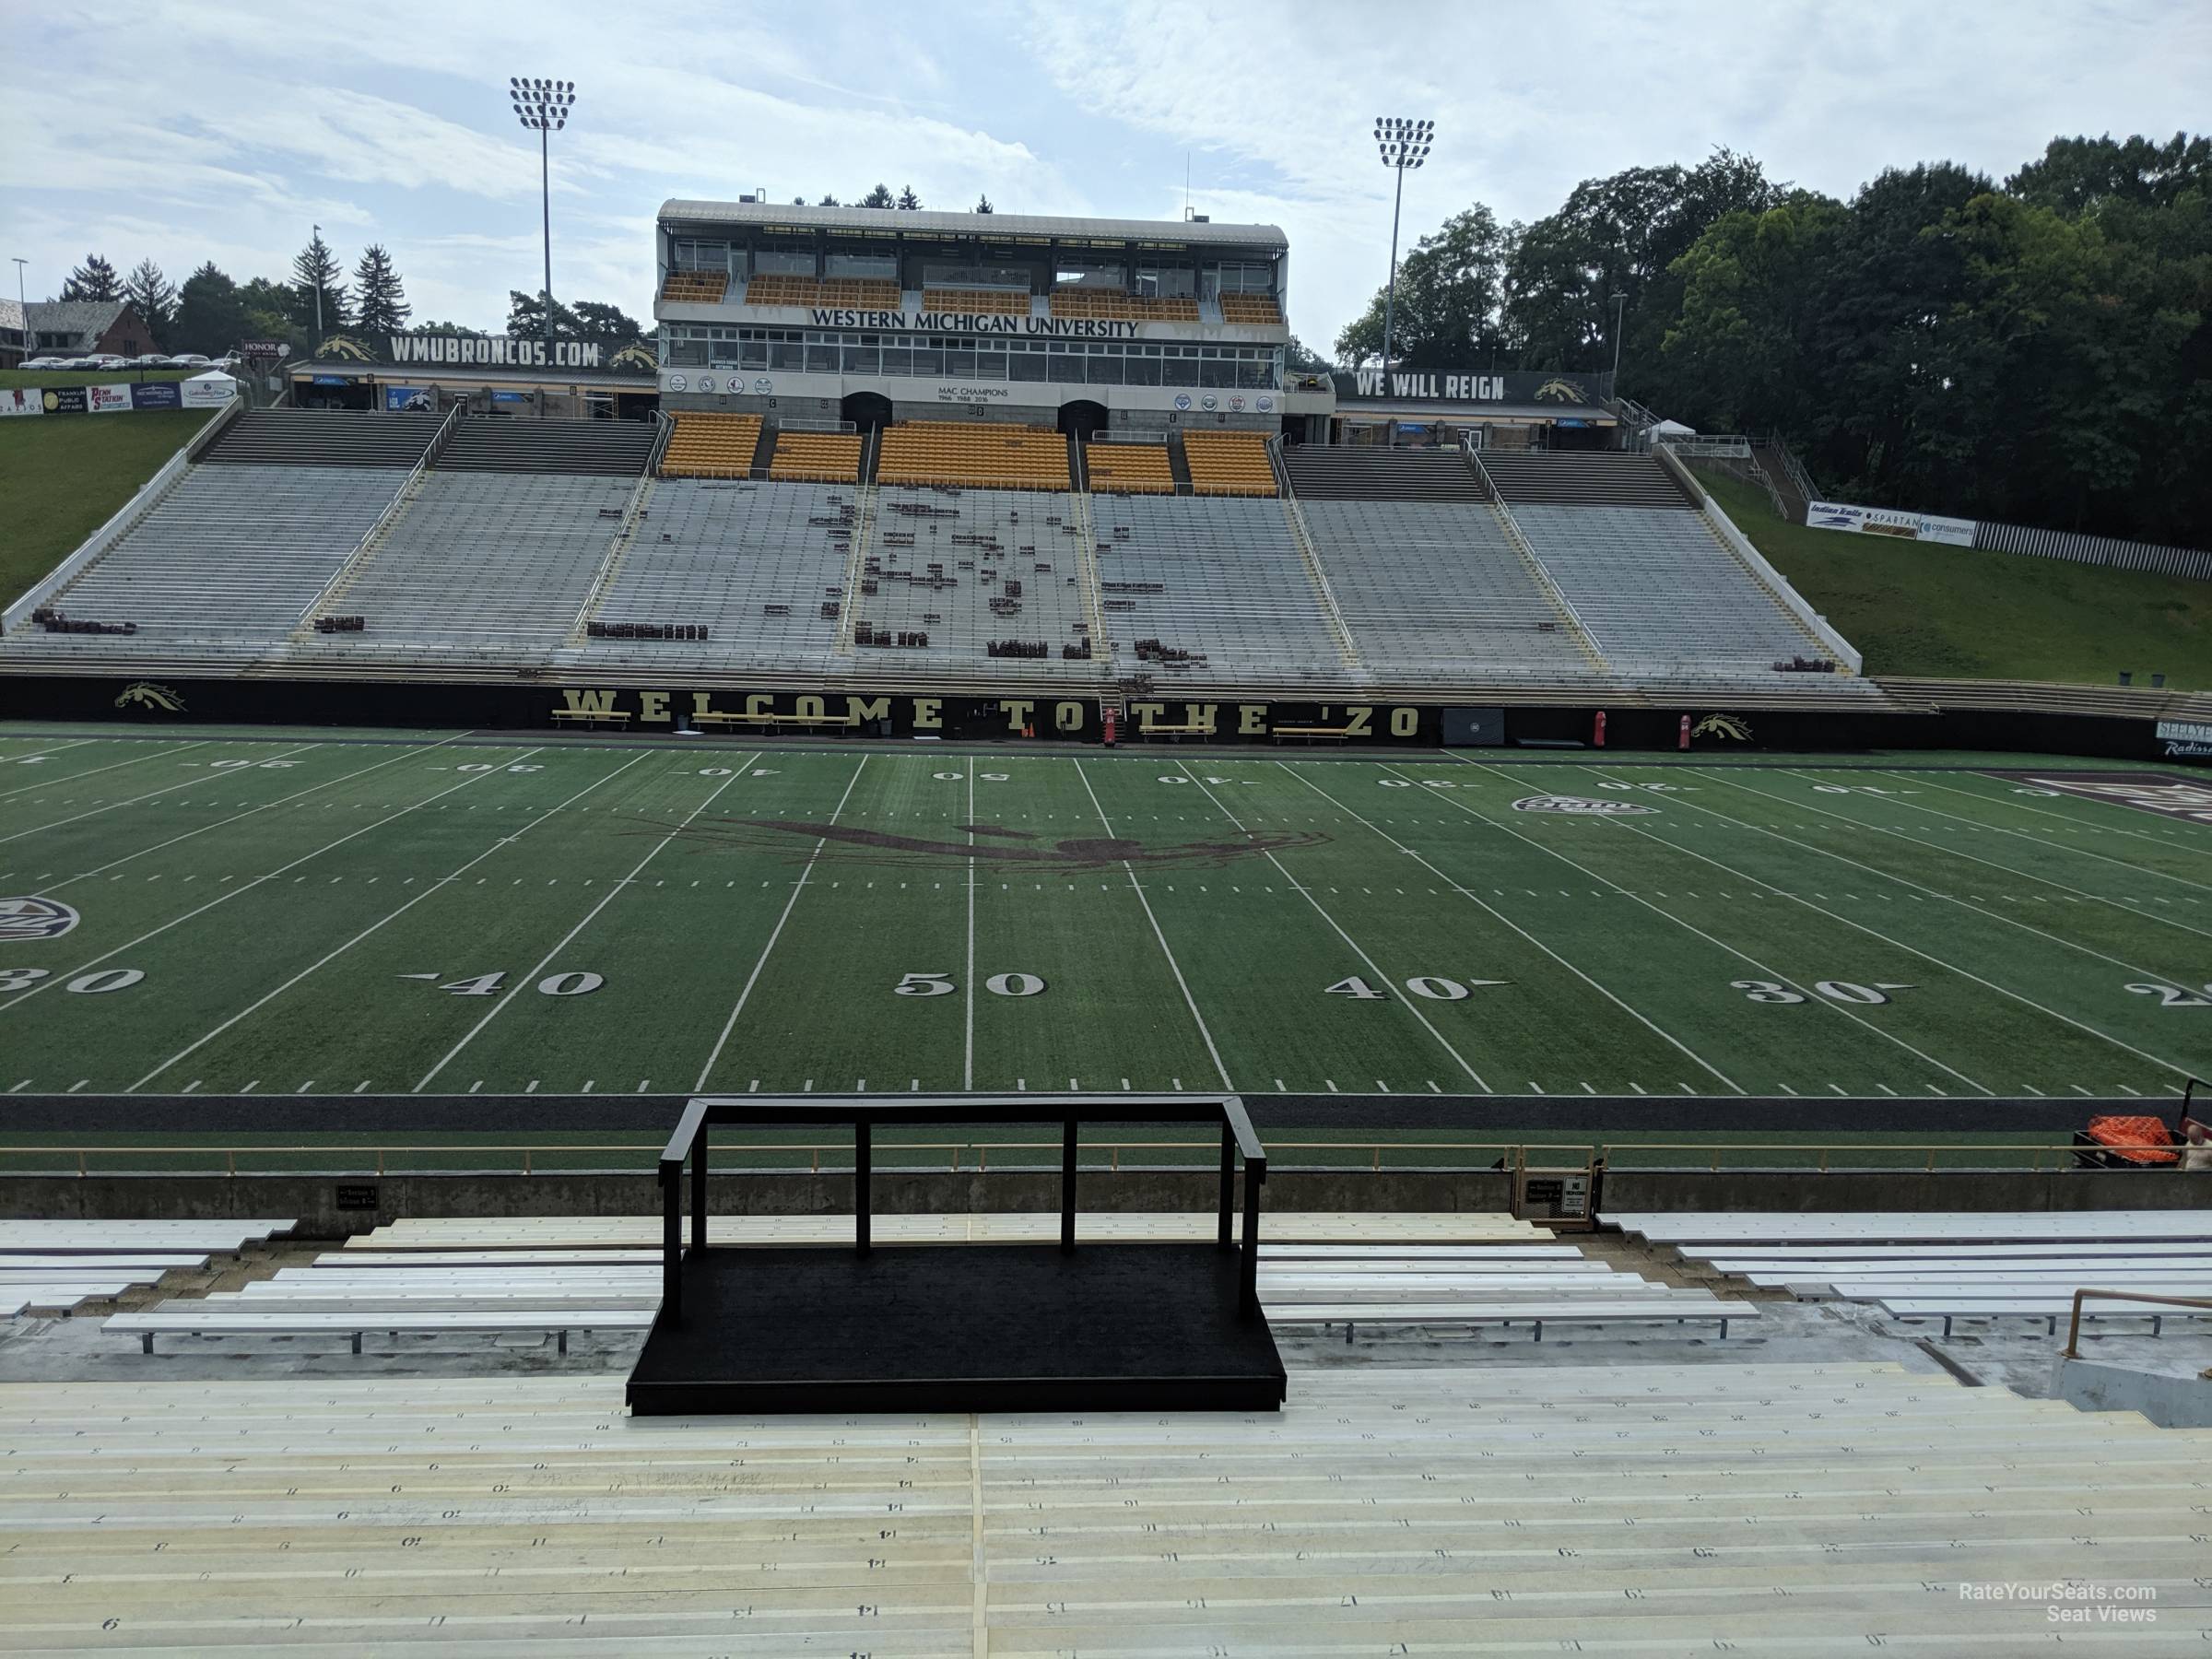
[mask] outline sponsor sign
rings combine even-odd
[[[79,912],[65,902],[36,896],[0,897],[0,944],[22,945],[57,938],[75,929],[80,920]]]
[[[283,355],[278,342],[265,339],[241,342],[239,349],[241,356],[274,359]]]
[[[1588,798],[1557,794],[1540,794],[1522,798],[1512,803],[1513,809],[1521,812],[1578,816],[1630,816],[1656,814],[1659,808],[1624,801]]]
[[[182,400],[178,382],[171,381],[135,382],[130,388],[131,406],[134,410],[173,409],[181,407]]]
[[[1971,547],[1977,521],[1840,503],[1814,501],[1807,504],[1807,527],[1827,529]]]
[[[81,386],[55,387],[42,389],[41,396],[45,412],[52,414],[84,413],[88,406],[87,387]]]
[[[531,402],[532,394],[523,391],[494,391],[492,396],[493,404],[522,405]]]
[[[2165,751],[2169,758],[2194,759],[2212,759],[2212,723],[2160,720],[2157,724],[2156,735],[2165,746]]]
[[[128,412],[132,406],[131,385],[126,383],[97,384],[87,387],[88,410],[94,413]]]
[[[0,388],[0,417],[31,417],[42,415],[45,411],[41,393],[37,388]]]
[[[382,386],[384,408],[389,412],[427,412],[432,410],[435,402],[430,388],[386,384]]]
[[[2030,794],[2040,792],[2100,800],[2157,815],[2212,825],[2212,785],[2154,772],[2100,771],[2007,771],[1989,774],[2015,782]]]
[[[181,382],[182,406],[188,408],[219,407],[229,404],[237,394],[237,382],[226,376],[217,380],[193,379]]]
[[[1467,404],[1559,404],[1566,406],[1600,405],[1594,378],[1577,374],[1528,371],[1496,372],[1389,371],[1374,368],[1333,375],[1339,402],[1378,401]]]

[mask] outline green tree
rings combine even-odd
[[[354,274],[355,326],[368,334],[387,335],[403,330],[413,308],[406,301],[402,281],[385,248],[373,242],[363,250]]]
[[[1305,345],[1293,334],[1288,341],[1286,351],[1286,367],[1288,371],[1302,372],[1327,372],[1334,366]]]
[[[88,254],[85,263],[71,271],[61,290],[60,299],[64,301],[111,302],[121,298],[121,284],[113,265],[96,253]]]
[[[572,309],[581,338],[616,345],[625,344],[641,337],[644,332],[642,325],[613,304],[579,300]]]
[[[886,183],[878,182],[857,204],[860,207],[890,209],[897,205]]]
[[[973,211],[979,215],[994,213],[995,209],[986,194],[979,194],[979,200]]]
[[[154,261],[147,257],[135,266],[121,287],[119,296],[147,325],[155,347],[160,347],[171,335],[179,292]]]
[[[1477,203],[1451,218],[1436,232],[1421,238],[1401,262],[1391,320],[1393,354],[1399,366],[1428,371],[1485,364],[1506,347],[1502,330],[1503,278],[1510,232],[1500,229],[1489,208]],[[1382,356],[1388,289],[1379,289],[1365,311],[1338,335],[1335,347],[1339,360],[1352,367]]]
[[[910,211],[920,209],[923,205],[911,185],[903,186],[897,201],[897,209]]]
[[[540,338],[545,335],[545,311],[542,296],[512,289],[505,333],[513,337]],[[557,340],[571,340],[582,337],[576,312],[555,298],[552,314],[552,335]]]
[[[340,279],[341,268],[334,253],[317,229],[311,241],[295,257],[292,267],[293,291],[291,313],[299,328],[312,333],[319,323],[324,334],[339,332],[348,326],[349,312],[346,288]]]
[[[195,269],[181,287],[169,344],[174,350],[211,356],[223,354],[245,336],[245,307],[234,282],[210,261]]]

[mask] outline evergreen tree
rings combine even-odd
[[[123,284],[119,295],[146,324],[154,345],[161,347],[171,335],[179,294],[155,262],[147,257],[135,265]]]
[[[900,210],[917,210],[923,206],[911,185],[903,186],[897,201],[897,207]]]
[[[210,261],[198,267],[182,287],[168,343],[175,350],[213,356],[223,354],[245,336],[245,307],[236,284]]]
[[[413,308],[406,301],[401,279],[385,248],[373,242],[363,251],[354,273],[354,324],[362,333],[391,334],[403,330]]]
[[[878,182],[857,205],[862,207],[888,209],[896,205],[892,195],[886,184]]]
[[[990,214],[994,212],[994,207],[986,194],[982,194],[973,211],[978,214]]]
[[[121,298],[121,284],[113,265],[97,253],[88,254],[84,265],[73,269],[65,283],[59,298],[64,301],[112,301]]]
[[[338,332],[348,326],[347,293],[340,278],[341,267],[318,230],[293,261],[293,291],[292,314],[299,326],[312,332],[318,322],[318,294],[320,298],[320,322],[324,334]]]
[[[816,205],[824,207],[836,207],[841,206],[838,198],[833,194],[825,194]]]

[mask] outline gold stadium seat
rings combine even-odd
[[[864,439],[856,433],[779,431],[767,476],[773,480],[806,481],[835,484],[857,482]]]
[[[1054,429],[978,422],[908,422],[884,429],[877,466],[878,482],[1065,491],[1072,488],[1065,438]]]
[[[898,283],[886,278],[820,278],[771,273],[754,276],[747,284],[743,302],[753,305],[896,310],[902,299]]]
[[[1224,292],[1219,298],[1225,324],[1240,325],[1281,324],[1283,318],[1277,300],[1271,296]]]
[[[1265,439],[1254,432],[1185,432],[1183,443],[1194,493],[1217,495],[1275,496],[1279,492]]]
[[[1113,493],[1172,493],[1175,486],[1166,444],[1096,442],[1085,444],[1085,463],[1092,491]]]
[[[1199,322],[1196,301],[1186,297],[1165,298],[1136,296],[1119,290],[1084,285],[1065,285],[1053,288],[1049,297],[1051,314],[1056,318],[1126,321]]]
[[[663,477],[685,477],[742,478],[749,477],[762,426],[761,416],[688,411],[673,415],[675,429],[664,455],[660,471]]]
[[[721,271],[689,270],[672,270],[667,276],[661,296],[663,302],[699,303],[719,303],[724,299],[728,283],[727,273]]]
[[[930,288],[924,290],[922,298],[924,310],[935,312],[963,312],[1026,317],[1030,314],[1030,296],[1027,293],[1003,289],[987,289],[955,288]]]

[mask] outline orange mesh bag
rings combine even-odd
[[[2149,1116],[2101,1116],[2091,1119],[2085,1132],[2091,1140],[2112,1150],[2113,1155],[2129,1161],[2144,1165],[2172,1164],[2178,1160],[2171,1133],[2160,1119]]]

